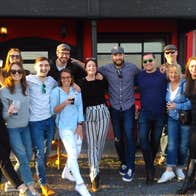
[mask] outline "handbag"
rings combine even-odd
[[[192,110],[180,110],[178,111],[179,117],[179,121],[181,125],[190,125],[192,120],[191,111]]]
[[[191,110],[180,110],[178,111],[179,117],[179,123],[182,125],[190,125],[192,120],[192,117]],[[181,94],[183,94],[183,84],[182,82]]]

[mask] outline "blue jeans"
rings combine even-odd
[[[25,184],[29,185],[33,183],[32,175],[30,167],[29,168],[29,163],[32,157],[32,146],[30,133],[28,125],[27,127],[15,128],[8,128],[10,143],[11,148],[13,152],[17,158],[19,162],[19,169],[22,179],[25,183]]]
[[[134,122],[135,110],[135,106],[133,105],[130,109],[123,111],[117,110],[111,107],[111,113],[113,128],[115,139],[115,143],[118,155],[121,162],[121,163],[126,165],[126,166],[134,171],[135,169],[135,163],[134,165],[135,159],[135,144],[133,130],[134,132]]]
[[[186,162],[187,158],[188,151],[190,138],[190,126],[184,125],[186,126],[180,125],[178,120],[175,120],[169,117],[168,118],[168,138],[167,157],[167,166],[173,167],[176,166],[184,166]]]
[[[30,129],[32,140],[35,155],[36,171],[36,172],[39,178],[39,183],[44,185],[45,183],[46,185],[46,176],[45,165],[49,154],[51,150],[51,143],[53,138],[54,132],[54,120],[51,116],[51,118],[45,120],[39,121],[31,121],[30,124]]]
[[[154,114],[154,115],[150,112],[145,111],[141,110],[139,117],[139,138],[140,144],[142,151],[145,163],[145,166],[147,171],[151,170],[151,172],[154,168],[154,160],[157,152],[159,148],[160,140],[161,135],[165,120],[164,121],[165,117],[164,114],[159,116]]]

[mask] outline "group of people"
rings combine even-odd
[[[180,180],[185,180],[179,193],[184,193],[194,185],[194,177],[196,160],[194,147],[195,129],[195,121],[196,71],[196,57],[190,57],[185,68],[185,76],[182,75],[181,67],[177,62],[177,49],[175,45],[167,45],[164,49],[164,55],[167,62],[158,69],[156,62],[155,55],[151,53],[143,53],[143,67],[142,71],[135,64],[124,62],[125,55],[123,47],[115,46],[111,51],[112,63],[98,67],[96,59],[92,58],[87,58],[84,63],[70,57],[71,47],[64,43],[57,46],[56,54],[58,58],[50,65],[47,57],[38,57],[35,61],[35,67],[36,74],[26,74],[22,64],[22,59],[20,50],[16,48],[11,49],[8,53],[5,65],[1,71],[0,78],[2,85],[0,92],[0,98],[2,103],[0,121],[1,126],[0,135],[3,135],[0,139],[0,165],[2,174],[20,191],[21,195],[25,193],[36,196],[40,195],[34,185],[34,179],[29,164],[32,157],[32,148],[35,156],[36,175],[43,195],[54,195],[55,191],[48,186],[46,176],[46,162],[51,149],[51,142],[54,137],[55,123],[62,141],[67,153],[67,161],[62,172],[62,178],[75,182],[75,190],[82,196],[90,195],[81,175],[77,159],[81,151],[83,136],[83,128],[85,128],[85,133],[88,145],[88,159],[90,171],[91,189],[95,193],[100,187],[100,173],[99,166],[103,151],[109,125],[110,115],[113,127],[115,147],[120,161],[119,173],[125,182],[132,182],[135,172],[135,153],[136,149],[134,135],[135,112],[134,95],[136,87],[141,94],[141,109],[138,122],[139,140],[145,163],[146,175],[146,184],[154,184],[155,172],[154,161],[160,144],[160,140],[163,130],[167,130],[168,136],[166,166],[166,170],[157,182],[161,183],[171,180],[176,176]],[[179,110],[192,110],[192,123],[188,125],[182,125],[179,121]],[[14,169],[9,159],[10,147],[16,158],[17,162]],[[190,152],[186,177],[182,171],[187,163],[189,148]],[[110,109],[106,105],[105,94],[109,93]],[[15,171],[20,170],[20,177]]]

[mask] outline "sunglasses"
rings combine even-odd
[[[46,85],[43,83],[41,87],[42,94],[45,94],[46,92]]]
[[[169,54],[173,54],[177,51],[168,51],[164,53],[168,55]]]
[[[145,59],[147,60],[143,60],[144,65],[145,64],[149,62],[149,63],[153,62],[153,59]]]
[[[123,78],[122,71],[121,69],[117,69],[116,72],[119,78],[122,79]]]
[[[14,58],[19,59],[22,57],[19,55],[10,55],[10,58]]]
[[[17,73],[19,74],[23,74],[23,71],[19,69],[20,70],[16,70],[12,69],[14,70],[10,70],[10,73],[14,75]]]

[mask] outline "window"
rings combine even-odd
[[[162,64],[163,62],[163,54],[162,56],[163,47],[165,46],[165,42],[164,41],[160,39],[160,40],[151,41],[145,40],[134,42],[110,42],[98,43],[97,46],[97,55],[98,65],[100,66],[111,62],[111,50],[113,47],[117,45],[123,47],[125,51],[125,61],[131,62],[135,64],[140,68],[142,68],[142,54],[146,52],[149,52],[155,54],[157,65],[158,66]]]
[[[34,66],[33,67],[36,58],[42,56],[49,58],[48,57],[48,51],[22,51],[21,54],[22,56],[24,69],[25,69],[31,72],[31,73],[35,73]]]

